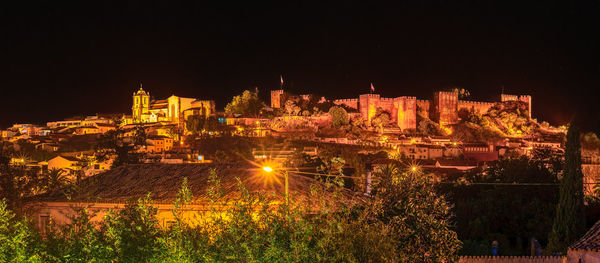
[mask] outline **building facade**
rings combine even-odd
[[[184,122],[186,118],[192,115],[198,115],[209,116],[215,113],[215,103],[211,100],[200,100],[193,98],[186,98],[173,95],[166,99],[158,100],[152,100],[149,92],[146,92],[141,86],[138,91],[134,92],[132,98],[132,111],[131,120],[125,120],[125,124],[134,123],[132,124],[151,123],[162,122],[179,124]]]

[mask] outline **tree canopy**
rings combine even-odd
[[[341,107],[337,106],[334,106],[329,109],[329,114],[331,115],[332,119],[332,126],[337,127],[345,126],[349,123],[349,119],[347,111]]]
[[[583,186],[583,174],[581,164],[581,152],[580,131],[575,118],[570,124],[567,134],[567,139],[565,153],[565,158],[563,175],[560,185],[560,198],[556,208],[556,213],[550,237],[550,241],[548,249],[554,252],[566,253],[568,246],[572,244],[580,238],[585,232],[585,212]]]
[[[254,91],[246,90],[242,94],[234,96],[231,102],[226,105],[225,110],[226,113],[231,116],[238,114],[243,116],[256,117],[260,115],[261,111],[265,106],[264,102],[259,98],[258,93],[258,87]]]

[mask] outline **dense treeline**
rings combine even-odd
[[[524,157],[512,158],[501,160],[494,164],[465,178],[461,178],[451,184],[441,184],[441,192],[445,193],[454,204],[453,211],[456,215],[456,230],[460,238],[465,243],[461,254],[472,255],[489,255],[491,250],[491,243],[495,240],[499,242],[499,253],[503,255],[529,255],[531,251],[530,247],[532,237],[545,247],[548,241],[548,236],[552,228],[552,220],[558,200],[558,174],[561,169],[561,161],[541,153],[533,158]]]
[[[395,167],[379,173],[385,178],[375,187],[373,196],[349,198],[343,193],[341,180],[335,178],[313,186],[309,198],[303,201],[291,196],[290,206],[272,204],[281,197],[247,192],[242,184],[238,184],[240,196],[231,200],[224,200],[218,176],[214,171],[210,177],[210,185],[207,197],[210,201],[210,212],[184,216],[183,210],[193,199],[185,179],[174,203],[172,213],[176,222],[167,228],[159,226],[156,216],[157,211],[148,197],[127,204],[123,210],[110,211],[100,223],[90,222],[91,211],[85,208],[78,209],[70,224],[62,225],[50,224],[45,230],[45,237],[41,236],[28,219],[17,216],[7,208],[4,202],[0,202],[0,261],[7,262],[447,262],[456,260],[456,252],[461,247],[456,235],[451,229],[449,204],[434,191],[431,177],[407,173]],[[226,203],[227,209],[218,208]]]

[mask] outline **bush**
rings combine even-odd
[[[329,114],[331,115],[332,119],[332,126],[337,127],[346,126],[349,122],[349,118],[347,113],[346,110],[341,107],[337,106],[334,106],[329,109]]]
[[[379,185],[378,192],[370,199],[348,199],[348,193],[343,194],[342,178],[330,178],[312,186],[308,198],[301,200],[292,195],[288,206],[281,201],[283,197],[258,193],[249,193],[238,179],[239,196],[229,199],[224,198],[216,171],[212,171],[208,181],[210,185],[207,194],[209,212],[183,212],[193,199],[185,179],[174,203],[172,214],[175,219],[173,226],[160,227],[156,217],[157,209],[151,206],[151,201],[148,197],[128,203],[122,210],[109,212],[102,223],[93,224],[88,210],[84,208],[78,209],[70,224],[62,226],[49,225],[47,239],[38,238],[30,224],[14,219],[14,215],[6,209],[4,202],[0,202],[0,258],[6,262],[38,261],[51,262],[287,262],[445,262],[454,260],[459,245],[455,233],[449,230],[449,216],[447,203],[432,190],[430,181],[424,177],[406,177],[402,174],[394,174]]]

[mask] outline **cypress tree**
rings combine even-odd
[[[553,224],[553,228],[549,238],[548,250],[551,252],[558,252],[565,253],[568,247],[579,239],[585,233],[585,214],[583,184],[583,174],[581,166],[580,135],[579,127],[577,126],[576,117],[571,122],[566,136],[567,136],[563,174],[560,184],[560,195]]]

